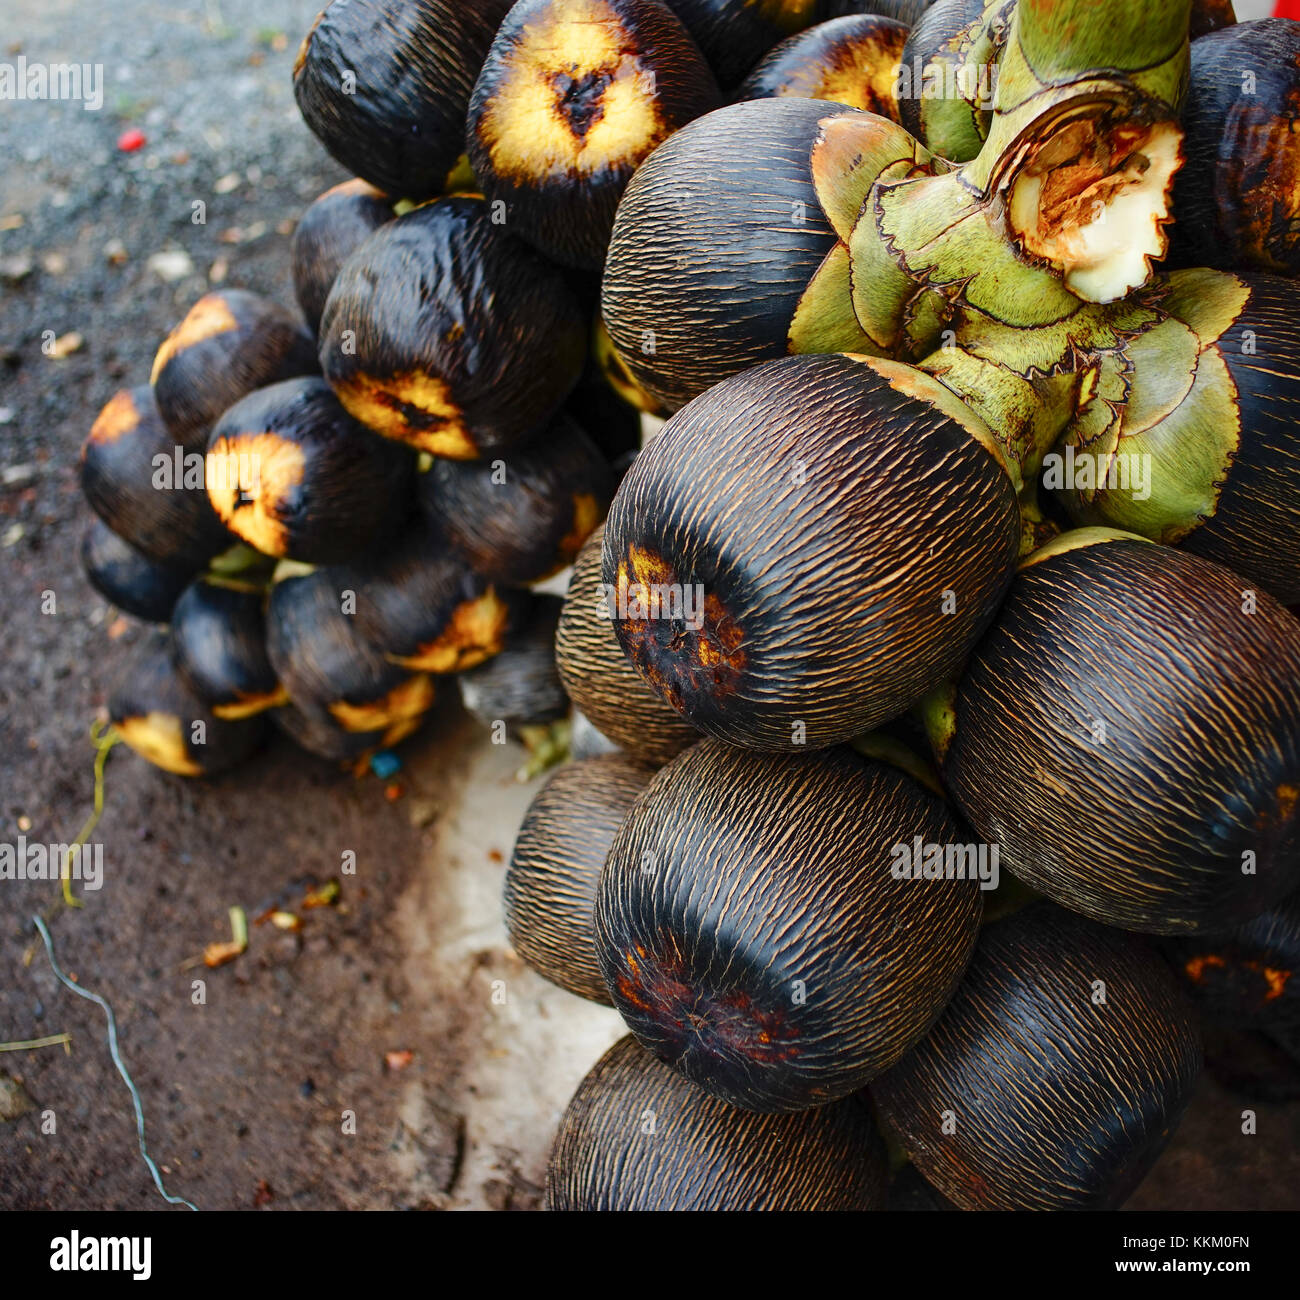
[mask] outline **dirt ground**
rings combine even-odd
[[[534,788],[514,781],[520,751],[494,745],[446,699],[432,728],[405,748],[399,799],[371,775],[356,780],[279,742],[229,778],[191,783],[159,773],[119,747],[109,760],[104,816],[93,839],[103,845],[104,887],[52,922],[59,963],[115,1007],[123,1055],[144,1100],[149,1144],[170,1190],[205,1208],[536,1207],[547,1150],[564,1101],[620,1028],[615,1013],[575,1000],[530,974],[506,947],[499,892],[515,829]],[[82,578],[76,551],[87,514],[77,493],[76,452],[96,410],[119,386],[145,381],[158,340],[211,283],[251,287],[290,303],[287,241],[297,212],[341,175],[296,117],[289,67],[316,0],[217,0],[171,5],[134,1],[6,0],[0,58],[103,64],[104,109],[93,113],[74,103],[6,103],[0,106],[0,603],[4,635],[0,681],[0,841],[67,842],[92,807],[92,753],[85,733],[142,630],[118,620]],[[72,1046],[0,1054],[0,1073],[17,1079],[36,1109],[0,1125],[0,1208],[164,1208],[137,1152],[129,1097],[107,1054],[102,1011],[56,984],[29,920],[53,898],[50,885],[8,881],[0,891],[0,1042],[70,1033]],[[1132,1204],[1150,1209],[1300,1206],[1300,1106],[1246,1102],[1205,1079],[1183,1128]],[[259,914],[275,903],[301,911],[299,934],[254,926],[248,953],[216,971],[192,964],[206,944],[228,937],[231,905]],[[304,882],[341,881],[341,905],[301,912]],[[82,340],[62,359],[43,354],[45,331]],[[130,127],[145,133],[144,147],[123,153],[115,142]],[[1257,1136],[1241,1135],[1245,1107],[1258,1111]],[[340,874],[344,851],[356,852],[356,875]],[[194,201],[206,204],[206,225],[193,224]]]

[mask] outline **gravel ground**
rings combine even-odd
[[[504,942],[497,899],[514,829],[532,791],[513,782],[519,752],[494,746],[446,702],[428,736],[408,746],[400,799],[277,744],[235,775],[193,784],[158,773],[119,748],[110,760],[102,823],[105,887],[52,923],[61,965],[115,1006],[123,1052],[144,1099],[150,1142],[170,1189],[207,1208],[530,1207],[538,1204],[547,1145],[568,1092],[619,1030],[616,1016],[555,991],[521,967]],[[0,110],[0,594],[4,636],[0,699],[0,841],[68,841],[92,805],[91,754],[85,732],[141,630],[117,618],[81,578],[76,549],[85,518],[76,483],[76,451],[96,411],[119,386],[146,381],[157,341],[210,284],[245,285],[289,302],[288,235],[305,202],[342,176],[296,117],[290,66],[314,0],[222,0],[169,6],[130,1],[6,0],[0,59],[103,64],[104,106],[95,113],[75,103],[5,103]],[[71,1053],[52,1047],[0,1057],[36,1109],[12,1119],[0,1086],[0,1206],[24,1208],[163,1208],[137,1154],[128,1097],[106,1054],[102,1012],[57,986],[28,919],[51,899],[49,886],[26,882],[0,888],[0,1041],[71,1033]],[[1245,1102],[1206,1079],[1187,1120],[1133,1204],[1148,1207],[1297,1207],[1299,1106]],[[347,848],[358,853],[357,876],[343,877],[342,906],[307,911],[299,934],[255,926],[249,952],[216,971],[192,964],[205,945],[228,936],[228,907],[296,906],[306,881],[330,879]],[[123,153],[116,142],[130,128],[144,132],[144,147]],[[1241,1135],[1244,1106],[1258,1110],[1258,1137]]]

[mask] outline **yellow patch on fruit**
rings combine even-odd
[[[611,7],[602,0],[570,0],[550,7],[545,18],[525,26],[511,54],[509,68],[477,127],[498,174],[534,183],[539,179],[589,176],[607,169],[632,168],[670,133],[658,108],[653,75],[630,50],[632,39]]]
[[[454,610],[445,630],[434,640],[420,646],[414,655],[403,657],[389,655],[392,661],[413,669],[438,674],[456,673],[473,667],[500,652],[503,646],[509,611],[492,587],[484,594],[460,605]]]
[[[382,378],[358,375],[334,384],[335,394],[349,414],[374,432],[424,451],[451,459],[472,459],[478,456],[478,450],[467,429],[461,408],[452,400],[448,384],[440,377],[422,372],[411,372]]]
[[[202,775],[202,769],[190,756],[185,742],[183,725],[180,718],[171,714],[152,711],[142,716],[127,717],[115,723],[116,730],[127,745],[152,764],[174,774],[193,777]]]
[[[205,485],[213,509],[230,531],[264,554],[283,557],[287,552],[288,533],[280,515],[288,512],[287,499],[292,491],[304,481],[305,457],[302,447],[270,431],[220,436],[216,439],[205,457]]]
[[[238,324],[225,298],[218,294],[208,294],[198,300],[184,318],[164,340],[155,357],[151,373],[151,383],[155,382],[167,363],[179,353],[205,340],[238,329]]]
[[[432,681],[427,675],[419,674],[407,679],[385,695],[376,700],[357,705],[341,701],[329,705],[329,710],[337,722],[346,730],[353,733],[362,733],[381,730],[418,719],[433,705],[434,693]]]
[[[288,694],[284,687],[279,685],[271,692],[242,695],[233,702],[212,705],[212,712],[215,717],[225,720],[238,720],[245,719],[272,708],[284,706],[290,702]]]
[[[115,394],[103,407],[92,426],[88,438],[88,442],[102,445],[114,442],[137,428],[141,417],[131,392],[124,390]]]
[[[574,494],[573,499],[573,511],[571,529],[561,540],[558,547],[562,560],[556,571],[572,562],[583,544],[601,521],[601,508],[596,498],[589,494]]]
[[[881,47],[863,46],[854,51],[852,58],[828,70],[817,80],[816,93],[800,92],[801,96],[842,103],[897,120],[898,111],[895,89],[895,69],[898,57],[889,58]]]

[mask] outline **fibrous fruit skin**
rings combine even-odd
[[[257,747],[264,733],[264,721],[260,716],[231,721],[218,718],[178,672],[170,633],[154,628],[134,655],[109,700],[108,711],[113,727],[130,747],[160,769],[187,777],[211,776],[237,765]]]
[[[359,636],[390,662],[417,671],[445,674],[471,669],[502,650],[511,621],[512,604],[522,606],[528,595],[499,592],[490,579],[474,571],[435,528],[419,519],[388,549],[368,561],[338,566],[329,570],[330,582],[341,593],[351,593],[351,620]]]
[[[1239,276],[1251,293],[1246,308],[1217,344],[1235,392],[1241,438],[1225,479],[1220,484],[1214,513],[1196,526],[1181,542],[1182,548],[1224,565],[1257,582],[1283,604],[1300,603],[1300,446],[1295,415],[1300,398],[1300,339],[1295,332],[1300,293],[1293,281],[1257,273]]]
[[[823,0],[823,16],[828,19],[849,14],[877,14],[889,17],[910,26],[915,25],[926,11],[934,4],[936,0]]]
[[[1225,935],[1168,940],[1165,951],[1192,1000],[1207,1018],[1228,1028],[1294,1031],[1300,1027],[1300,895],[1296,892]]]
[[[190,480],[183,446],[178,457],[176,439],[162,420],[151,387],[144,385],[118,391],[99,413],[83,445],[80,460],[80,482],[84,496],[95,512],[122,540],[154,564],[193,571],[232,544],[234,540],[211,509],[199,472]]]
[[[497,27],[511,7],[511,0],[409,0],[396,5],[387,0],[336,0],[322,11],[302,43],[293,69],[295,98],[306,124],[344,167],[395,198],[424,199],[441,193],[464,148],[464,121],[473,85]]]
[[[328,736],[337,728],[366,738],[367,743],[395,743],[397,736],[406,734],[433,703],[434,691],[430,678],[392,663],[364,640],[345,608],[346,594],[333,570],[317,569],[308,574],[283,578],[272,586],[267,613],[267,650],[270,663],[296,709],[308,719],[306,729]]]
[[[291,246],[291,260],[296,297],[310,329],[316,334],[332,283],[346,259],[375,230],[394,218],[393,208],[386,196],[365,181],[355,179],[335,186],[320,195],[306,210],[295,228]]]
[[[1184,115],[1188,159],[1174,186],[1173,254],[1182,265],[1257,269],[1290,275],[1300,274],[1300,149],[1293,126],[1300,109],[1300,23],[1285,17],[1227,26],[1192,42],[1191,79]]]
[[[513,948],[533,969],[573,994],[607,1005],[612,1003],[597,961],[593,924],[596,890],[610,845],[655,769],[625,754],[606,754],[560,767],[533,800],[518,832],[505,885],[506,925]]]
[[[215,716],[230,719],[247,717],[287,702],[267,657],[264,613],[265,593],[257,584],[244,585],[203,577],[191,584],[178,601],[171,617],[172,638],[177,667],[191,688],[209,703]]]
[[[899,104],[895,95],[896,73],[908,32],[906,25],[878,15],[852,15],[825,22],[787,39],[770,52],[742,83],[736,98],[743,100],[771,97],[795,97],[831,101],[899,120]]]
[[[939,736],[944,784],[983,840],[1000,843],[1002,864],[1027,884],[1073,910],[1113,926],[1156,934],[1223,931],[1241,923],[1300,885],[1300,623],[1263,592],[1251,593],[1235,574],[1198,557],[1104,529],[1066,534],[1026,562],[989,632],[973,653],[957,690],[950,736]]]
[[[712,0],[667,0],[669,4],[701,50],[724,90],[729,90],[742,80],[764,54],[788,36],[809,26],[818,19],[819,0]]]
[[[313,375],[319,371],[315,344],[310,334],[290,312],[261,296],[243,289],[214,291],[201,297],[163,342],[154,358],[151,380],[158,409],[171,434],[189,450],[203,451],[212,424],[231,406],[255,390],[293,377]]]
[[[331,290],[320,325],[320,360],[326,378],[353,416],[378,433],[436,455],[473,460],[521,442],[544,425],[564,402],[582,374],[588,324],[565,276],[494,223],[487,203],[480,198],[452,197],[431,202],[379,228],[343,265]]]
[[[728,743],[763,749],[822,747],[846,741],[907,710],[958,665],[991,618],[1014,569],[1020,519],[1011,480],[981,440],[978,420],[940,384],[901,364],[835,354],[773,361],[722,383],[678,413],[637,459],[619,487],[604,532],[603,580],[620,598],[614,631],[640,675],[693,726]]]
[[[868,1108],[852,1099],[796,1115],[762,1116],[736,1110],[701,1091],[643,1050],[630,1035],[615,1044],[586,1076],[564,1114],[547,1169],[547,1207],[556,1211],[615,1210],[876,1210],[884,1205],[888,1166]]]
[[[603,519],[613,493],[613,473],[607,460],[573,420],[562,414],[522,446],[508,449],[490,461],[456,462],[441,458],[420,478],[419,493],[423,509],[476,571],[495,581],[517,585],[540,581],[572,563],[586,538]]]
[[[87,578],[96,591],[116,607],[133,616],[149,622],[166,623],[179,596],[192,579],[194,570],[188,566],[176,567],[151,560],[113,532],[103,521],[96,516],[86,529],[81,546],[81,559]]]
[[[229,530],[262,553],[312,563],[334,563],[379,550],[391,539],[413,506],[414,457],[409,451],[376,437],[348,414],[325,382],[318,377],[286,381],[255,392],[231,407],[214,426],[208,445],[205,472],[209,501]]]
[[[884,1122],[898,1137],[924,1178],[962,1210],[1111,1209],[1121,1205],[1150,1168],[1185,1109],[1202,1061],[1192,1014],[1163,963],[1142,941],[1045,904],[1035,904],[990,924],[982,933],[966,976],[936,1026],[922,1042],[870,1088]]]
[[[975,879],[914,879],[895,871],[902,845],[956,845],[965,839],[938,799],[892,767],[865,760],[845,749],[803,755],[755,755],[705,740],[661,770],[641,795],[613,842],[597,894],[595,925],[599,963],[615,1005],[643,1045],[711,1094],[737,1107],[762,1112],[798,1111],[846,1097],[899,1059],[929,1028],[954,990],[972,950],[983,905]]]
[[[593,531],[577,556],[556,635],[556,663],[568,694],[593,727],[624,750],[648,762],[663,764],[697,740],[700,734],[685,722],[639,677],[626,658],[615,634],[607,596],[601,589],[602,526]]]
[[[468,158],[489,200],[506,204],[510,231],[559,263],[596,271],[603,265],[618,201],[637,166],[664,140],[687,122],[721,105],[721,94],[699,51],[671,10],[659,0],[519,0],[499,29],[476,84],[468,115]]]
[[[810,99],[763,99],[733,105],[696,120],[671,137],[640,167],[621,201],[610,245],[602,291],[602,316],[620,356],[641,386],[672,411],[727,376],[787,353],[790,324],[805,289],[836,241],[814,192],[808,158],[822,120],[853,111]]]

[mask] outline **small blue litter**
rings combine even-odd
[[[381,780],[387,780],[394,776],[402,767],[402,761],[392,750],[379,751],[372,755],[369,761],[370,770]]]

